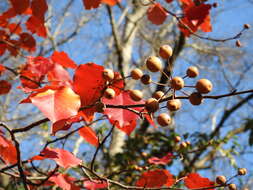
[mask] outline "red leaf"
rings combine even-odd
[[[56,185],[64,190],[80,190],[80,187],[76,186],[74,183],[74,182],[76,179],[65,174],[58,173],[56,174],[55,174],[49,178],[49,182],[50,181],[56,184]]]
[[[63,67],[75,69],[77,66],[75,62],[69,58],[69,57],[63,50],[62,52],[54,51],[53,56],[52,54],[51,58],[53,61],[54,62],[59,64],[63,66]]]
[[[96,147],[98,147],[99,143],[98,137],[97,137],[95,132],[89,127],[84,127],[79,130],[79,135],[83,137],[87,142]]]
[[[0,77],[1,75],[6,69],[3,65],[0,64]]]
[[[10,90],[11,88],[11,84],[8,82],[4,80],[0,80],[0,95],[7,94]]]
[[[88,9],[98,8],[101,3],[101,0],[83,0],[84,8],[90,10]]]
[[[32,16],[27,20],[26,25],[27,28],[30,32],[35,33],[39,36],[45,38],[47,37],[47,33],[46,29],[44,25],[44,22],[37,18],[38,17]]]
[[[32,14],[42,22],[44,22],[45,18],[44,20],[44,16],[48,8],[46,0],[32,0],[31,4]]]
[[[20,34],[22,31],[22,29],[20,25],[15,23],[10,23],[12,24],[8,24],[7,28],[8,28],[11,34],[14,33],[16,34]]]
[[[0,157],[8,164],[13,164],[17,163],[17,154],[15,146],[12,144],[13,143],[4,137],[5,136],[0,135]]]
[[[79,159],[74,156],[73,154],[66,150],[57,148],[47,148],[40,152],[40,155],[35,156],[30,159],[31,160],[40,160],[49,159],[53,160],[60,166],[66,168],[78,166],[80,163],[81,165],[82,160]]]
[[[106,181],[92,180],[94,181],[87,180],[86,182],[85,180],[83,184],[86,189],[89,190],[105,189],[108,187],[108,183]]]
[[[168,3],[170,3],[174,0],[164,0]]]
[[[168,14],[164,9],[161,4],[157,3],[153,4],[149,7],[149,8],[147,12],[147,16],[150,21],[154,24],[158,25],[163,24],[166,19]]]
[[[113,6],[120,2],[122,0],[102,0],[102,2],[111,6]]]
[[[14,9],[16,13],[17,14],[21,14],[26,11],[26,10],[29,6],[30,4],[30,0],[21,0],[23,1],[17,0],[10,0],[11,4]]]
[[[200,188],[204,188],[211,187],[209,190],[214,190],[214,188],[211,188],[213,187],[215,183],[214,182],[209,180],[208,178],[204,178],[199,175],[200,174],[195,173],[191,173],[187,175],[184,180],[186,187],[190,189]]]
[[[21,32],[19,41],[20,43],[22,48],[23,48],[29,51],[30,52],[32,52],[36,50],[36,42],[32,35],[31,35],[28,33],[22,33]]]
[[[159,188],[164,186],[171,187],[175,182],[175,181],[172,174],[167,170],[161,169],[157,169],[155,170],[144,172],[136,183],[136,186],[140,187],[153,188]]]
[[[125,109],[119,108],[107,108],[104,113],[107,115],[111,123],[116,125],[119,129],[123,131],[129,135],[135,129],[136,125],[136,121],[139,117],[137,114]],[[128,91],[124,91],[119,95],[115,97],[115,98],[111,100],[104,98],[103,99],[103,103],[107,104],[116,105],[132,105],[144,103],[142,101],[136,102],[131,99]],[[135,107],[137,108],[131,108],[137,111],[140,111],[144,108],[140,107]]]
[[[75,94],[71,88],[67,87],[61,87],[57,89],[48,87],[45,87],[38,92],[31,95],[28,98],[31,102],[33,104],[39,108],[42,113],[54,123],[55,122],[63,119],[67,119],[73,116],[77,115],[78,111],[80,107],[80,97],[76,94]]]
[[[162,157],[163,158],[153,157],[148,159],[148,163],[150,164],[159,165],[166,165],[172,161],[173,155],[172,153],[168,153],[168,154]]]

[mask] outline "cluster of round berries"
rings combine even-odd
[[[217,176],[216,179],[216,183],[219,185],[223,186],[227,186],[229,190],[235,190],[237,189],[236,185],[232,183],[228,184],[228,182],[225,176]],[[247,171],[247,169],[245,168],[239,168],[237,172],[237,175],[241,176],[242,175],[246,175]]]
[[[203,98],[202,94],[206,94],[210,92],[213,86],[211,82],[207,79],[202,79],[198,80],[195,86],[186,86],[184,80],[186,77],[193,78],[197,77],[199,74],[198,68],[194,66],[191,66],[187,69],[185,77],[179,77],[180,76],[172,77],[168,77],[169,83],[167,84],[159,84],[169,87],[169,90],[166,92],[173,91],[173,95],[171,99],[167,98],[165,93],[161,91],[158,91],[153,94],[152,98],[147,99],[145,102],[145,107],[148,112],[152,113],[156,112],[159,108],[159,103],[166,99],[170,99],[167,102],[167,107],[169,111],[178,111],[181,107],[181,101],[175,97],[175,92],[181,90],[185,87],[192,87],[197,89],[187,97],[192,105],[199,105],[203,102]],[[154,72],[163,72],[162,60],[156,56],[149,56],[146,61],[146,66],[149,71]],[[142,84],[147,85],[151,84],[152,82],[151,76],[147,74],[143,74],[142,70],[136,68],[131,71],[131,78],[135,80],[140,80]],[[162,45],[159,50],[159,56],[163,59],[167,60],[171,57],[173,52],[171,47],[168,45]],[[166,113],[162,113],[157,116],[157,122],[162,126],[166,126],[170,124],[171,120],[170,116]],[[143,97],[143,93],[139,90],[130,90],[130,97],[135,101],[140,101]]]

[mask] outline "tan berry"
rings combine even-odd
[[[186,141],[187,146],[190,146],[191,145],[190,141]]]
[[[99,101],[100,102],[96,102],[95,104],[95,108],[97,112],[102,113],[103,113],[106,107],[105,104]]]
[[[148,153],[144,152],[143,152],[140,154],[144,157],[148,157]]]
[[[114,74],[113,70],[109,69],[104,69],[103,73],[103,77],[106,81],[110,81],[114,79]]]
[[[149,71],[153,72],[157,72],[161,70],[162,68],[162,62],[158,57],[154,56],[149,56],[151,57],[148,57],[146,61],[146,65]]]
[[[107,88],[104,93],[104,97],[108,99],[113,99],[115,96],[115,91],[111,88]]]
[[[226,182],[227,181],[225,176],[217,176],[216,179],[216,183],[220,185],[224,185]]]
[[[250,25],[248,24],[244,24],[244,28],[246,29],[250,29]]]
[[[211,91],[213,86],[211,82],[207,79],[201,79],[197,81],[196,85],[196,89],[199,93],[204,94],[209,93]]]
[[[247,171],[247,169],[245,168],[239,168],[238,171],[238,175],[246,175]]]
[[[190,66],[187,70],[186,73],[188,77],[193,78],[197,77],[199,74],[198,68],[194,66]]]
[[[171,88],[175,89],[176,90],[181,90],[184,86],[184,80],[180,77],[175,77],[171,79]]]
[[[132,100],[136,101],[140,101],[143,97],[143,93],[139,90],[131,90],[130,89],[129,94]]]
[[[177,143],[181,141],[181,137],[179,136],[175,136],[174,139],[175,142]]]
[[[158,100],[159,100],[164,96],[164,92],[160,91],[156,91],[152,96],[154,98]]]
[[[171,111],[176,111],[180,109],[181,107],[181,101],[178,99],[171,99],[173,100],[168,100],[167,103],[167,108]]]
[[[229,184],[228,187],[229,190],[237,190],[237,188],[235,184]]]
[[[166,45],[164,45],[160,47],[159,52],[160,57],[167,60],[168,59],[172,56],[173,51],[171,47],[172,46]]]
[[[189,100],[192,105],[199,105],[203,102],[203,98],[201,94],[198,92],[194,92],[189,96]]]
[[[181,150],[182,149],[187,148],[187,143],[186,142],[182,142],[180,145]]]
[[[158,115],[157,120],[158,124],[164,127],[165,126],[169,125],[171,122],[171,117],[166,113],[160,113],[162,114]]]
[[[136,68],[131,71],[131,75],[132,79],[137,80],[139,80],[143,75],[143,74],[142,70],[141,70],[137,68]]]
[[[146,100],[145,105],[146,110],[149,112],[154,112],[158,110],[159,108],[159,102],[154,98],[148,98],[150,99]]]
[[[152,81],[150,75],[146,74],[141,77],[141,82],[146,85],[150,84]]]

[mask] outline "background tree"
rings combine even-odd
[[[232,179],[225,183],[212,184],[216,175],[223,175],[228,178],[236,174],[238,168],[250,166],[252,135],[251,99],[253,98],[251,82],[252,65],[250,58],[251,46],[246,45],[252,41],[251,32],[245,32],[249,27],[250,9],[253,3],[242,1],[236,3],[205,1],[179,0],[169,1],[122,1],[110,0],[96,1],[86,0],[82,2],[71,0],[62,2],[39,0],[26,0],[22,2],[15,0],[1,2],[0,32],[1,78],[0,92],[1,96],[0,118],[1,122],[0,148],[1,166],[1,187],[5,189],[52,189],[53,186],[65,189],[96,188],[126,189],[147,188],[166,189],[191,188],[203,188],[213,186],[227,186],[233,182],[240,188],[251,186],[250,175]],[[176,99],[182,99],[182,107],[179,111],[171,112],[166,109],[166,103],[173,95],[172,91],[168,92],[171,77],[179,76],[184,77],[187,69],[191,65],[195,66],[201,71],[197,79],[186,78],[185,83],[189,86],[176,93]],[[204,102],[199,106],[192,106],[187,97],[193,92],[196,81],[202,78],[207,78],[213,83],[213,89],[210,95],[204,96]],[[159,55],[159,47],[168,43],[173,49],[172,57],[163,61],[163,72],[153,73],[147,70],[146,61],[150,55]],[[160,101],[160,109],[153,114],[147,115],[143,104],[156,90],[168,93]],[[107,108],[104,113],[98,113],[92,118],[93,112],[95,103],[97,108],[103,104],[97,102],[106,92],[108,86],[116,91],[116,97],[111,100],[101,99]],[[137,67],[146,74],[150,74],[154,82],[149,85],[144,85],[138,80],[134,80],[129,77],[131,71]],[[156,123],[156,118],[163,112],[169,113],[172,121],[168,127],[151,127],[151,118]],[[122,91],[140,88],[144,96],[143,101],[134,103],[129,97],[129,91]],[[106,83],[103,75],[104,67],[118,72]],[[115,113],[125,111],[126,115],[132,114],[130,122],[127,118],[112,118]],[[195,172],[209,178],[211,181],[200,178]],[[131,104],[139,104],[141,109],[131,108]],[[248,17],[239,17],[241,9]],[[18,104],[23,100],[33,104]],[[200,182],[196,184],[191,182],[192,178]],[[131,122],[131,128],[127,128],[127,123]],[[175,176],[174,181],[169,171]],[[120,127],[117,122],[124,123]],[[83,64],[91,62],[96,64]],[[136,120],[138,125],[133,125]],[[232,24],[228,18],[234,21]]]

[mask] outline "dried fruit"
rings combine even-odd
[[[103,77],[106,81],[110,81],[114,79],[114,74],[113,70],[109,69],[104,69],[103,73]]]
[[[171,99],[173,100],[168,100],[167,103],[167,108],[171,111],[176,111],[180,109],[181,107],[181,101],[178,99]]]
[[[158,115],[157,120],[158,124],[162,126],[166,126],[170,124],[171,122],[171,117],[166,113],[160,113],[162,114]]]
[[[104,97],[108,99],[113,99],[115,96],[115,91],[111,88],[107,88],[104,93]]]
[[[171,88],[176,89],[174,90],[179,90],[183,88],[184,86],[184,80],[180,77],[175,77],[171,79]]]
[[[152,96],[154,98],[158,100],[159,100],[164,96],[164,92],[160,91],[156,91]]]
[[[245,168],[239,168],[238,171],[238,175],[246,175],[247,171],[247,169]]]
[[[95,108],[97,112],[102,113],[103,113],[106,107],[105,104],[99,101],[100,102],[96,102],[95,104]]]
[[[224,185],[226,182],[227,181],[225,176],[217,176],[216,179],[216,183],[220,185]]]
[[[132,100],[136,101],[140,101],[143,97],[143,93],[139,90],[131,90],[130,89],[129,94]]]
[[[207,79],[202,79],[198,80],[196,84],[196,88],[198,92],[204,94],[209,93],[212,89],[212,83]]]
[[[152,81],[150,75],[146,74],[141,77],[141,82],[146,85],[150,84]]]
[[[137,80],[139,80],[143,75],[143,74],[142,70],[141,70],[137,68],[136,68],[131,71],[131,75],[132,79]]]
[[[150,99],[146,100],[145,105],[146,110],[149,112],[154,112],[158,110],[159,108],[159,102],[154,98],[148,98]]]
[[[228,187],[229,190],[236,190],[237,188],[235,184],[229,184]]]
[[[182,149],[187,148],[187,143],[186,142],[182,142],[180,145],[181,150]]]
[[[244,24],[244,28],[246,29],[250,29],[250,25],[248,24]]]
[[[172,56],[173,51],[171,47],[172,46],[166,45],[164,45],[160,47],[159,52],[160,57],[167,60],[168,59]]]
[[[146,65],[149,71],[153,72],[157,72],[161,70],[162,68],[162,62],[158,57],[154,56],[149,56],[151,57],[148,57],[146,61]]]
[[[177,143],[181,141],[181,137],[179,136],[175,136],[174,139],[175,142]]]
[[[201,94],[198,92],[194,92],[189,96],[189,100],[192,105],[199,105],[203,102],[203,98]]]
[[[199,74],[198,68],[194,66],[190,66],[187,70],[186,73],[188,77],[193,78],[197,77]]]
[[[241,47],[242,45],[240,41],[241,40],[236,40],[236,43],[235,43],[237,47]]]

